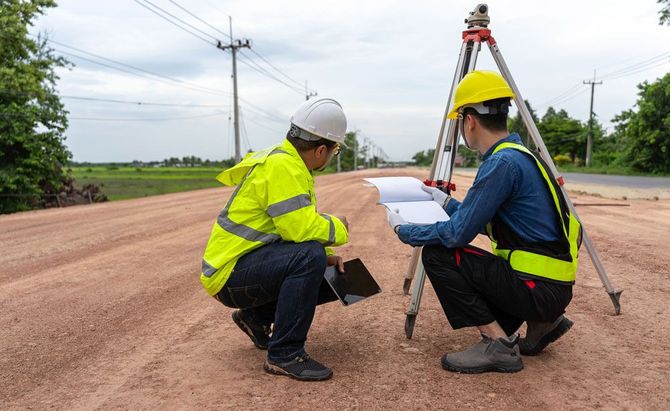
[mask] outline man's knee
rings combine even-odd
[[[454,255],[457,251],[457,249],[453,249],[438,245],[431,245],[427,246],[424,246],[422,252],[422,262],[427,272],[434,271],[435,268],[440,268],[454,265]]]
[[[317,241],[310,241],[301,243],[305,256],[308,260],[309,264],[317,270],[325,271],[327,264],[327,258],[325,248],[322,244]]]

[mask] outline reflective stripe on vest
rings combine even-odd
[[[319,214],[324,218],[329,221],[330,225],[329,230],[329,237],[328,242],[323,245],[326,246],[326,247],[332,245],[335,241],[336,238],[335,227],[334,223],[330,215],[324,214]]]
[[[266,244],[281,240],[281,235],[270,233],[265,233],[243,224],[237,223],[231,220],[228,216],[229,209],[242,186],[256,166],[252,166],[233,192],[226,205],[217,218],[218,225],[223,229],[248,241],[255,242],[260,242]],[[220,268],[213,267],[203,259],[202,262],[202,274],[206,277],[210,277],[217,272]],[[275,149],[268,155],[281,154],[288,154],[285,150]]]
[[[535,161],[548,188],[559,216],[563,233],[569,244],[571,262],[549,256],[518,249],[497,249],[497,243],[493,236],[492,223],[487,224],[486,230],[491,242],[493,253],[498,256],[506,259],[514,270],[533,276],[566,283],[574,283],[578,264],[578,246],[581,226],[579,222],[572,213],[568,211],[569,217],[565,220],[558,196],[563,194],[556,192],[550,176],[540,162],[527,148],[520,144],[505,142],[495,148],[492,155],[503,149],[514,149],[531,156]]]
[[[311,199],[310,195],[306,194],[302,194],[297,196],[287,199],[271,205],[267,209],[267,213],[270,217],[274,218],[291,212],[307,206],[311,205]]]

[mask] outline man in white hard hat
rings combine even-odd
[[[319,213],[316,207],[313,170],[323,170],[345,143],[346,118],[340,104],[333,99],[321,98],[307,101],[300,106],[291,120],[290,130],[282,143],[248,155],[237,165],[220,173],[216,178],[224,184],[237,187],[214,224],[203,258],[200,279],[207,292],[226,306],[239,309],[232,313],[233,320],[258,348],[269,350],[263,368],[270,373],[284,375],[300,380],[324,380],[332,377],[332,370],[313,359],[305,352],[304,345],[317,305],[337,299],[323,278],[327,266],[336,265],[343,272],[343,260],[328,247],[348,243],[348,223],[346,218]]]

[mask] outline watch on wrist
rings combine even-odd
[[[442,208],[446,210],[447,206],[449,202],[452,198],[451,195],[448,195],[443,204]]]

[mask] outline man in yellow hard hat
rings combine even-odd
[[[518,134],[507,132],[508,108],[514,93],[501,75],[491,71],[473,71],[465,76],[456,88],[454,106],[447,116],[451,119],[459,119],[460,131],[468,148],[479,151],[484,157],[473,184],[461,203],[437,188],[424,187],[451,217],[449,221],[423,226],[406,224],[397,213],[389,213],[389,223],[403,242],[416,246],[423,246],[422,259],[427,274],[449,321],[453,328],[477,327],[483,336],[481,341],[465,351],[443,355],[441,363],[446,370],[468,373],[478,373],[490,371],[515,372],[523,368],[521,355],[536,355],[568,331],[573,323],[563,315],[572,297],[572,288],[575,278],[581,229],[579,222],[572,215],[553,176],[541,159],[524,147]],[[493,254],[468,244],[480,233],[490,236]],[[520,340],[517,331],[524,322],[528,323],[526,336]]]
[[[324,380],[332,377],[332,370],[310,357],[305,351],[304,346],[317,304],[337,300],[324,278],[327,265],[336,265],[343,272],[343,261],[328,247],[345,244],[348,240],[348,224],[346,218],[317,212],[312,170],[323,170],[338,153],[345,140],[346,118],[339,102],[326,98],[306,100],[291,119],[290,130],[282,143],[248,155],[238,164],[218,175],[217,179],[225,185],[237,186],[213,226],[203,258],[200,279],[207,292],[226,306],[239,309],[232,313],[232,320],[251,340],[257,348],[269,350],[263,368],[268,372],[308,381]]]

